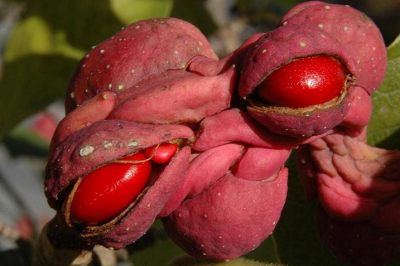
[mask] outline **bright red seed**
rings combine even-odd
[[[298,59],[291,62],[272,72],[259,86],[258,93],[261,99],[267,102],[275,105],[296,108],[309,106],[324,103],[333,99],[339,95],[343,88],[345,81],[346,75],[340,63],[333,58],[326,55],[317,55]]]
[[[80,223],[88,225],[94,225],[106,222],[117,216],[121,212],[128,207],[131,202],[141,193],[149,179],[152,167],[150,161],[138,164],[112,163],[108,164],[90,173],[83,178],[77,189],[71,204],[70,212],[71,214],[71,221],[75,223]],[[126,161],[138,161],[148,159],[143,153],[137,153],[120,159]]]
[[[158,147],[156,146],[151,147],[144,150],[144,154],[149,158],[151,157],[151,160],[153,162],[160,164],[164,164],[169,162],[175,154],[178,148],[177,144],[165,143],[164,144],[160,144]],[[153,156],[152,155],[155,150],[157,150],[156,151],[153,157],[150,156]]]

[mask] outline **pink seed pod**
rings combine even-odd
[[[387,54],[385,44],[379,30],[372,20],[363,13],[354,9],[347,5],[338,5],[315,1],[310,1],[298,5],[294,7],[282,18],[281,23],[284,27],[295,25],[306,26],[312,28],[317,28],[331,35],[340,43],[343,48],[343,52],[349,55],[356,65],[357,70],[356,77],[356,84],[365,89],[370,95],[380,85],[383,80],[386,71],[387,63]]]
[[[72,231],[84,242],[90,244],[101,244],[108,247],[121,248],[133,242],[144,234],[149,228],[162,210],[174,191],[178,188],[182,181],[187,169],[191,151],[187,146],[193,139],[193,131],[188,127],[177,125],[145,125],[127,121],[101,120],[70,134],[55,146],[51,154],[46,170],[45,191],[49,204],[63,216],[65,231]],[[104,223],[95,225],[73,224],[69,219],[69,210],[65,208],[65,202],[73,196],[75,183],[81,178],[102,166],[108,164],[128,155],[164,142],[173,142],[180,146],[179,150],[167,165],[160,166],[151,173],[150,181],[137,199],[133,202],[119,215],[113,219]],[[56,238],[63,233],[50,232]]]
[[[251,45],[244,62],[238,89],[239,95],[248,101],[248,112],[260,123],[273,132],[298,138],[307,137],[323,134],[342,122],[347,113],[349,104],[349,91],[356,76],[355,64],[350,56],[344,52],[337,40],[322,30],[301,25],[294,25],[281,27],[271,32],[267,33]],[[261,99],[258,92],[259,86],[272,72],[301,58],[307,58],[317,55],[324,55],[333,58],[344,72],[346,77],[339,89],[339,95],[327,102],[299,108],[294,108],[290,106],[276,106]]]
[[[400,173],[398,165],[400,158],[400,152],[381,149],[372,147],[365,143],[365,134],[361,134],[356,137],[348,135],[343,131],[339,131],[312,142],[308,145],[300,148],[297,154],[297,165],[303,185],[309,199],[317,196],[322,207],[320,223],[320,231],[323,242],[328,243],[327,247],[337,256],[355,265],[382,265],[388,260],[399,254],[400,226]],[[366,255],[372,247],[374,252]],[[354,234],[361,236],[357,239]],[[348,252],[350,248],[354,252]]]
[[[196,257],[218,260],[232,259],[245,254],[259,246],[273,231],[278,221],[286,198],[287,188],[287,169],[283,168],[271,179],[255,181],[239,178],[230,173],[219,179],[208,189],[196,197],[184,201],[173,213],[163,220],[166,229],[170,237],[189,254]]]
[[[191,161],[186,175],[182,184],[167,204],[161,215],[166,229],[170,237],[187,252],[195,257],[218,260],[232,259],[245,254],[254,249],[272,233],[279,219],[287,195],[287,182],[288,170],[282,166],[290,154],[291,148],[268,148],[269,134],[259,135],[250,116],[235,124],[241,134],[235,134],[228,126],[233,120],[247,114],[232,109],[204,119],[200,131],[204,134],[209,131],[212,137],[223,141],[207,141],[208,137],[200,136],[197,140],[208,142],[211,146],[199,154]],[[225,130],[219,130],[216,125],[225,126]],[[205,146],[194,144],[194,149]],[[233,135],[237,135],[237,139],[232,139]]]
[[[170,69],[180,69],[185,68],[188,61],[195,55],[203,55],[212,58],[217,58],[204,35],[193,25],[183,20],[172,18],[161,18],[159,19],[150,19],[137,22],[126,27],[116,34],[95,47],[82,59],[71,80],[66,94],[66,109],[68,113],[88,99],[92,98],[101,91],[112,91],[118,94],[122,91],[133,86],[138,82],[152,75],[160,73]]]

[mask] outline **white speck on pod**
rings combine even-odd
[[[297,44],[301,47],[305,47],[306,45],[307,44],[303,41],[301,41]]]
[[[108,64],[106,65],[106,69],[108,69],[112,66],[109,64]]]
[[[123,84],[119,84],[118,86],[118,90],[123,90],[124,89],[124,85]]]
[[[266,49],[263,49],[262,52],[262,54],[265,54],[266,53]]]
[[[344,26],[343,29],[344,31],[348,31],[348,27],[346,26]]]
[[[288,22],[286,21],[284,21],[283,24],[283,26],[286,26]]]
[[[112,89],[112,83],[109,83],[108,88],[111,89]]]
[[[71,99],[74,99],[75,98],[75,94],[76,93],[72,92],[70,94]]]
[[[129,147],[135,147],[139,145],[139,143],[135,140],[131,141],[126,145]]]
[[[106,51],[103,49],[99,51],[101,52],[100,53],[102,54]]]
[[[325,9],[329,10],[331,7],[328,5],[324,6]]]
[[[103,146],[106,150],[107,149],[113,146],[114,145],[110,142],[107,142],[103,144]]]
[[[142,26],[139,25],[135,26],[135,29],[140,29],[140,27]]]
[[[324,28],[324,26],[321,22],[319,25],[318,23],[318,27],[322,29]]]
[[[93,146],[87,145],[83,147],[80,150],[80,156],[82,157],[86,156],[90,154],[95,150]]]

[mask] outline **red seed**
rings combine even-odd
[[[159,164],[165,164],[169,162],[175,154],[178,148],[177,144],[165,143],[164,144],[160,144],[158,147],[156,146],[151,147],[144,150],[144,154],[149,158],[151,157],[151,161],[152,161]],[[155,150],[155,154],[153,155],[153,154]]]
[[[272,72],[259,86],[258,93],[261,99],[267,102],[275,105],[295,108],[311,106],[311,105],[322,104],[333,99],[339,95],[343,88],[345,81],[346,75],[340,63],[333,58],[326,55],[317,55],[303,58],[293,61]]]
[[[71,204],[70,212],[71,216],[71,221],[75,223],[80,223],[88,225],[93,225],[103,223],[108,221],[115,217],[130,205],[130,203],[141,193],[149,179],[152,167],[150,161],[145,161],[147,162],[136,164],[110,163],[90,173],[83,178],[77,189]],[[145,160],[146,156],[142,153],[138,153],[120,159],[126,161],[133,161]]]

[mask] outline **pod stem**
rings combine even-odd
[[[70,232],[64,231],[65,225],[61,223],[60,215],[56,215],[43,229],[36,244],[33,252],[32,265],[35,266],[65,266],[69,265],[74,266],[87,266],[92,261],[93,255],[92,251],[93,247],[92,245],[87,245],[87,247],[82,246],[82,242],[78,240],[73,241],[75,234],[70,234]],[[69,234],[69,238],[65,236]],[[55,230],[57,228],[60,230]]]

